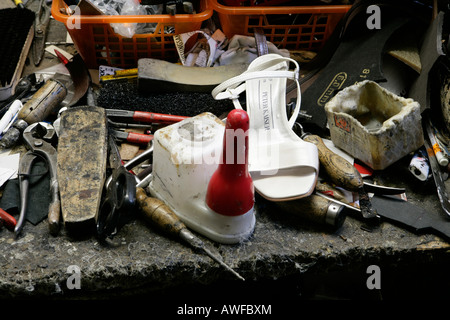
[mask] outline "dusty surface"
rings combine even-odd
[[[257,197],[258,209],[255,232],[248,240],[238,245],[220,245],[200,236],[207,246],[247,280],[244,285],[208,257],[193,251],[182,243],[167,237],[140,219],[135,220],[124,227],[109,245],[99,243],[95,236],[89,234],[83,238],[74,238],[64,230],[57,238],[49,235],[46,220],[35,227],[27,222],[21,238],[14,240],[13,233],[5,229],[0,232],[0,297],[94,298],[122,297],[155,295],[161,297],[169,293],[171,288],[189,288],[206,287],[210,290],[223,283],[250,288],[263,284],[265,289],[252,291],[255,296],[266,294],[274,295],[273,286],[283,285],[284,294],[290,297],[312,294],[324,286],[332,286],[348,278],[339,288],[344,291],[364,288],[367,275],[366,270],[369,265],[378,265],[386,276],[400,282],[397,273],[405,269],[413,273],[411,280],[419,290],[421,283],[437,290],[447,288],[450,283],[448,277],[442,268],[450,262],[449,244],[441,238],[431,234],[417,235],[385,221],[377,228],[368,232],[359,219],[348,217],[341,228],[336,231],[328,231],[324,227],[290,216],[285,212],[276,212],[273,205]],[[440,215],[439,201],[432,191],[417,193],[408,187],[408,200]],[[79,269],[80,289],[70,289],[74,274],[71,265]],[[424,295],[423,290],[413,293]],[[407,177],[403,184],[410,182]],[[372,294],[366,289],[365,294]],[[395,289],[402,291],[402,287]]]
[[[97,299],[115,297],[177,297],[183,299],[218,299],[226,296],[231,289],[236,298],[319,298],[323,297],[366,298],[412,297],[417,298],[449,298],[450,281],[447,268],[450,262],[449,242],[431,234],[418,235],[385,221],[377,228],[368,232],[360,220],[348,216],[341,229],[333,231],[279,211],[271,204],[257,196],[258,209],[254,234],[246,241],[238,245],[219,245],[200,236],[209,248],[246,279],[243,284],[205,255],[197,253],[178,241],[167,237],[138,218],[125,226],[110,245],[101,244],[92,233],[75,239],[63,229],[57,237],[50,236],[46,220],[36,226],[26,223],[21,238],[15,239],[13,233],[5,228],[0,231],[0,298],[20,297],[67,299]],[[407,188],[408,200],[436,214],[443,214],[433,184],[422,185],[407,172],[408,161],[400,161],[381,173],[377,183]],[[371,265],[378,265],[381,270],[381,290],[367,290],[367,267]],[[47,53],[41,67],[50,65],[55,62]],[[52,21],[54,30],[64,30],[64,26]],[[51,36],[47,41],[60,41],[61,37]],[[71,51],[70,46],[63,46],[64,50]]]

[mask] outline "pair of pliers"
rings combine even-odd
[[[50,20],[50,8],[45,4],[45,0],[40,0],[39,7],[35,17],[34,29],[34,37],[32,47],[33,57],[33,61],[35,66],[39,65],[41,61],[44,54],[44,50],[48,25]]]
[[[109,163],[112,170],[111,176],[107,180],[105,184],[105,196],[100,208],[97,223],[97,233],[100,239],[104,239],[111,236],[116,233],[118,229],[132,218],[136,199],[136,180],[134,175],[125,168],[121,159],[118,147],[113,136],[110,133],[108,140]]]
[[[14,230],[16,237],[20,234],[24,224],[28,201],[29,179],[33,163],[39,155],[46,160],[50,173],[50,182],[51,202],[49,208],[48,217],[50,232],[53,236],[59,232],[60,208],[59,187],[57,179],[57,150],[53,147],[52,142],[56,135],[55,129],[50,124],[43,122],[37,122],[27,127],[23,133],[23,139],[29,151],[22,156],[19,165],[19,176],[21,205],[19,218]]]

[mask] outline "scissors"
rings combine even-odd
[[[120,227],[132,219],[135,211],[134,208],[136,200],[136,179],[134,175],[125,168],[120,157],[120,153],[114,138],[110,132],[108,139],[108,143],[109,161],[112,171],[110,178],[105,182],[106,194],[99,211],[99,215],[97,221],[97,234],[102,239],[113,236]]]

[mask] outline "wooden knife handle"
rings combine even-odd
[[[363,185],[363,180],[361,175],[353,165],[345,159],[332,151],[327,147],[319,136],[315,135],[306,135],[303,140],[314,144],[317,146],[319,153],[319,160],[322,166],[329,176],[333,183],[350,191],[358,191]]]

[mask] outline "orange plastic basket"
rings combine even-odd
[[[254,28],[262,28],[267,40],[275,44],[277,47],[292,50],[307,50],[316,51],[320,50],[335,28],[337,24],[351,7],[350,5],[299,6],[228,6],[220,4],[217,0],[208,0],[208,5],[217,13],[221,25],[221,29],[228,38],[236,34],[254,36]]]
[[[83,58],[88,68],[96,68],[100,65],[107,65],[122,68],[131,68],[136,67],[139,58],[155,58],[173,62],[178,61],[178,55],[173,38],[174,35],[201,29],[202,23],[211,17],[214,11],[207,6],[206,0],[200,0],[200,6],[195,14],[160,15],[119,15],[115,16],[101,15],[74,15],[70,16],[64,13],[67,6],[63,0],[53,0],[51,11],[52,15],[56,20],[64,23],[75,44],[77,50]],[[109,23],[155,23],[156,27],[154,32],[150,34],[135,34],[131,39],[115,34]]]

